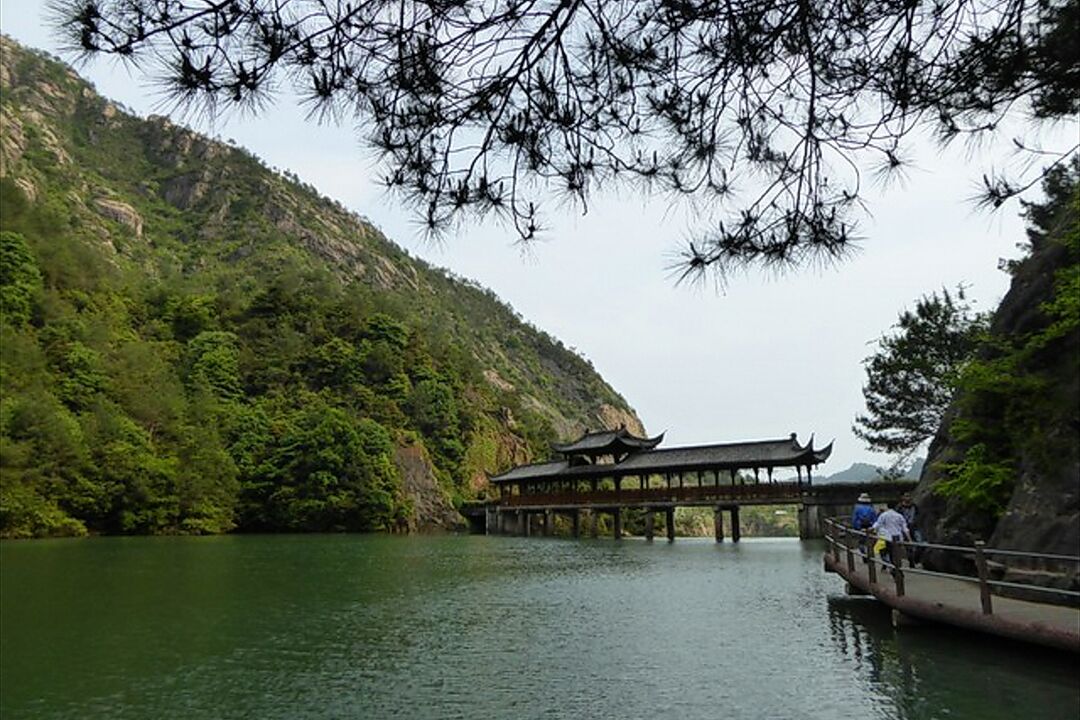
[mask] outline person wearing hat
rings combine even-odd
[[[866,532],[872,527],[877,519],[877,513],[871,503],[871,499],[868,493],[864,492],[858,496],[856,505],[854,507],[851,520],[852,528],[859,531]],[[866,536],[859,536],[858,545],[861,554],[866,555]]]

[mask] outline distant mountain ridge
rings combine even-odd
[[[860,483],[880,481],[886,473],[888,469],[863,462],[856,462],[847,468],[833,474],[814,478],[813,483],[824,484]],[[901,479],[917,481],[921,473],[926,458],[919,457],[901,474]]]

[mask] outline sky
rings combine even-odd
[[[650,433],[666,432],[665,446],[785,437],[794,431],[804,443],[812,433],[818,446],[836,440],[832,457],[818,472],[830,475],[857,461],[885,465],[891,458],[869,451],[850,431],[854,416],[862,410],[863,360],[874,351],[874,343],[919,296],[963,284],[978,310],[993,310],[1008,288],[1009,277],[997,269],[999,258],[1017,258],[1024,233],[1017,203],[990,215],[970,203],[977,181],[1005,151],[974,155],[960,148],[944,151],[926,142],[914,147],[915,166],[904,185],[866,195],[872,215],[861,223],[862,248],[850,259],[834,266],[809,268],[777,276],[759,271],[731,278],[721,290],[711,284],[677,285],[669,269],[673,254],[699,224],[689,209],[672,207],[668,199],[630,193],[594,198],[587,214],[546,205],[549,230],[543,241],[522,249],[511,230],[494,224],[470,225],[436,245],[421,235],[411,214],[376,185],[377,170],[351,126],[315,125],[285,96],[260,116],[185,123],[207,134],[233,140],[274,167],[289,171],[368,219],[412,254],[487,286],[534,324],[585,356],[636,411]],[[103,94],[144,116],[165,111],[149,80],[132,74],[107,57],[76,68]],[[0,29],[23,44],[62,55],[44,20],[41,0],[5,0],[0,8]],[[1063,124],[1035,134],[1021,123],[1015,131],[1048,147],[1067,147],[1078,135],[1078,124]]]

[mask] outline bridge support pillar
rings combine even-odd
[[[581,512],[577,509],[571,511],[572,538],[580,538],[580,518]]]
[[[622,540],[622,525],[621,508],[616,507],[612,510],[613,518],[613,538],[617,540]]]
[[[598,538],[599,534],[599,514],[597,510],[593,509],[590,512],[590,525],[591,537],[594,539]]]
[[[740,535],[739,506],[736,505],[731,507],[731,530],[732,542],[737,543],[740,541]]]
[[[724,538],[723,507],[716,507],[714,510],[714,529],[715,541],[719,543],[723,542]]]
[[[652,542],[654,538],[654,528],[655,514],[651,508],[645,508],[645,537],[646,541]]]
[[[546,537],[551,535],[553,522],[552,521],[552,510],[544,510],[542,516],[542,534]]]
[[[831,508],[821,505],[800,504],[798,512],[799,539],[815,539],[824,537],[821,520],[822,516],[846,514],[842,509],[835,512],[830,513]]]
[[[665,509],[666,532],[668,541],[673,542],[675,538],[675,526],[674,513],[675,515],[674,507],[669,507]]]
[[[531,517],[527,510],[520,513],[520,533],[522,537],[530,537],[530,525]]]

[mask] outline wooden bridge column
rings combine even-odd
[[[614,523],[613,535],[616,540],[622,540],[622,528],[621,507],[615,507],[612,512],[613,516],[613,525]]]
[[[731,507],[731,531],[732,541],[736,543],[740,541],[739,507],[736,505]]]
[[[543,536],[550,536],[552,529],[552,510],[544,510],[542,514],[542,532]]]
[[[674,542],[675,536],[674,507],[668,507],[665,511],[666,528],[667,538],[669,542]]]
[[[719,543],[723,542],[724,538],[723,511],[723,507],[719,507],[714,508],[714,523],[715,541]]]
[[[580,537],[580,510],[575,509],[571,511],[572,537],[576,539]]]
[[[645,538],[647,542],[652,542],[654,538],[654,526],[655,514],[652,508],[645,508]]]
[[[590,510],[591,522],[591,537],[595,539],[599,534],[599,514],[597,510],[593,509]]]

